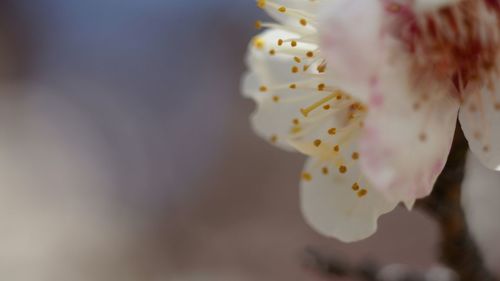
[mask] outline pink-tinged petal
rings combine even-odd
[[[301,188],[301,207],[305,218],[310,225],[321,234],[329,237],[333,237],[345,242],[357,241],[368,237],[376,231],[378,217],[394,209],[398,202],[392,202],[375,189],[364,179],[358,166],[353,164],[347,173],[339,173],[337,163],[331,159],[320,160],[315,158],[311,158],[307,161],[302,175]]]
[[[459,116],[462,128],[472,151],[477,158],[488,168],[500,171],[500,83],[498,80],[493,82],[490,86],[479,88],[470,87],[469,91],[466,94],[465,104],[461,107]]]
[[[436,81],[432,75],[427,73],[422,73],[418,79],[409,72],[407,66],[400,60],[389,65],[380,71],[371,88],[370,109],[365,124],[365,128],[361,141],[362,167],[367,176],[377,188],[391,198],[410,203],[414,200],[428,195],[431,191],[435,181],[445,165],[453,139],[459,103],[449,95],[452,86],[445,81]]]
[[[379,66],[382,58],[385,54],[385,50],[382,45],[381,34],[383,27],[383,22],[382,18],[383,12],[381,1],[367,0],[339,0],[333,2],[325,7],[319,31],[320,31],[321,49],[327,61],[327,68],[332,78],[338,86],[362,101],[367,102],[369,95],[369,87],[373,74],[377,72]]]

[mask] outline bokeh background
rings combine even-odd
[[[12,281],[50,280],[93,281],[192,281],[229,280],[233,281],[328,280],[303,266],[304,248],[312,246],[356,262],[370,259],[385,263],[402,263],[418,269],[436,265],[437,226],[423,214],[400,209],[383,217],[377,235],[360,243],[346,244],[321,237],[309,228],[302,218],[298,203],[298,175],[305,157],[277,150],[255,136],[247,120],[255,105],[239,95],[239,81],[244,69],[243,59],[247,43],[255,33],[253,21],[264,16],[250,0],[1,0],[0,8],[0,279]],[[484,239],[494,241],[497,234],[489,232]]]

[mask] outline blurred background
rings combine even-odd
[[[359,243],[345,244],[318,236],[303,222],[298,203],[298,174],[304,161],[302,156],[279,151],[256,137],[250,129],[248,117],[255,105],[239,96],[239,79],[244,70],[243,59],[247,43],[254,34],[254,20],[265,17],[250,0],[0,0],[0,279],[12,281],[51,280],[119,281],[294,280],[327,280],[303,266],[304,248],[311,246],[342,256],[354,262],[372,259],[385,263],[404,263],[418,269],[436,265],[437,226],[423,214],[402,209],[382,217],[377,235]]]

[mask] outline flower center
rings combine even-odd
[[[497,62],[500,49],[500,23],[499,19],[500,9],[496,1],[488,0],[463,0],[457,4],[444,7],[436,11],[427,12],[416,12],[406,7],[391,3],[386,6],[388,12],[395,15],[397,30],[393,30],[395,36],[401,40],[413,59],[412,66],[416,72],[432,73],[437,79],[451,79],[457,91],[453,94],[462,101],[466,98],[464,94],[467,86],[472,83],[478,83],[482,85],[491,85],[492,74],[496,73],[500,70]]]

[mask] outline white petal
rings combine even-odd
[[[370,82],[380,63],[381,57],[384,57],[385,50],[382,46],[381,36],[382,24],[382,10],[381,1],[367,0],[338,0],[327,6],[323,14],[320,27],[321,49],[327,61],[328,69],[338,86],[364,102],[368,99],[368,90]]]
[[[500,224],[496,223],[494,217],[500,213],[500,205],[498,201],[500,197],[500,173],[485,168],[479,160],[470,153],[467,155],[466,174],[462,186],[462,200],[469,225],[472,233],[475,237],[483,253],[485,254],[486,260],[492,269],[497,269],[500,258],[500,245],[497,238],[500,237]]]
[[[351,154],[358,151],[351,151],[351,143],[359,138],[361,131],[361,127],[366,115],[366,110],[354,109],[361,104],[354,100],[344,96],[339,101],[335,98],[330,102],[326,104],[331,108],[327,110],[321,108],[311,114],[306,118],[302,122],[304,128],[303,133],[294,135],[290,140],[290,144],[301,152],[311,156],[322,157],[328,156],[335,157],[341,155],[344,157],[351,158]]]
[[[341,144],[345,137],[353,134],[346,128],[351,126],[356,120],[346,120],[350,106],[357,102],[342,95],[336,88],[323,82],[323,75],[319,75],[316,70],[303,71],[303,65],[298,73],[292,73],[291,68],[299,65],[290,51],[297,52],[304,54],[309,50],[313,49],[310,43],[287,50],[283,47],[274,47],[276,51],[273,56],[261,48],[250,47],[247,62],[250,70],[244,77],[242,83],[242,90],[244,95],[254,99],[257,104],[257,109],[252,116],[252,123],[254,128],[259,135],[282,148],[290,150],[290,142],[302,152],[310,155],[328,152],[334,154],[334,147]],[[293,34],[277,30],[269,30],[258,36],[261,44],[265,46],[276,44],[277,38],[288,39]],[[338,129],[338,135],[329,133],[332,128]],[[321,146],[315,145],[318,140],[322,142]],[[306,59],[302,58],[300,62],[304,64]],[[307,109],[307,115],[302,111]]]
[[[334,237],[345,242],[352,242],[366,238],[376,231],[378,217],[394,209],[397,203],[387,201],[385,197],[376,190],[371,187],[361,174],[358,165],[352,165],[346,174],[338,173],[337,165],[330,160],[322,160],[311,158],[306,162],[301,184],[301,204],[303,213],[307,221],[313,228],[325,236]],[[352,185],[356,183],[360,186],[355,192]]]
[[[473,152],[481,161],[488,168],[500,171],[500,82],[495,81],[493,87],[484,87],[476,91],[470,90],[467,94],[468,98],[466,99],[465,103],[461,108],[459,118],[465,135],[469,142],[470,148]]]
[[[369,105],[369,113],[367,117],[365,132],[361,142],[362,165],[365,172],[374,185],[392,199],[404,201],[410,207],[416,198],[420,198],[429,194],[436,179],[445,164],[453,136],[458,108],[458,102],[450,98],[452,86],[449,81],[437,81],[433,75],[427,72],[417,73],[410,66],[408,54],[402,43],[394,39],[392,30],[398,21],[391,12],[385,9],[383,1],[361,0],[338,0],[326,11],[321,31],[322,45],[328,64],[328,69],[340,87],[345,89]]]
[[[314,51],[317,47],[316,45],[307,43],[300,43],[295,47],[291,47],[291,42],[286,42],[279,46],[278,43],[279,38],[285,41],[299,38],[298,34],[278,29],[269,29],[254,37],[248,48],[246,60],[247,65],[250,71],[257,73],[260,82],[270,85],[286,85],[296,81],[310,77],[302,71],[294,74],[291,70],[293,66],[298,66],[301,70],[302,66],[294,61],[294,54],[303,55],[310,51]],[[275,55],[269,55],[271,50],[275,50]]]
[[[458,109],[458,102],[450,96],[451,84],[446,81],[436,81],[430,73],[422,73],[419,80],[413,77],[403,63],[389,65],[381,71],[371,90],[370,108],[361,142],[362,165],[363,170],[376,187],[385,192],[389,197],[404,201],[412,200],[426,196],[430,193],[435,181],[445,165],[454,134]]]
[[[270,29],[256,36],[249,46],[246,61],[249,69],[248,73],[244,75],[242,83],[242,92],[244,96],[252,98],[256,101],[258,107],[252,118],[253,127],[261,137],[285,149],[292,150],[286,139],[293,121],[300,112],[301,102],[297,98],[305,92],[293,91],[288,87],[293,83],[310,80],[309,76],[302,71],[296,73],[292,73],[292,67],[299,67],[294,59],[293,53],[304,54],[310,50],[317,48],[310,44],[300,44],[294,48],[285,44],[278,46],[278,39],[286,40],[299,36],[291,32],[275,29]],[[272,49],[273,54],[269,54]]]

